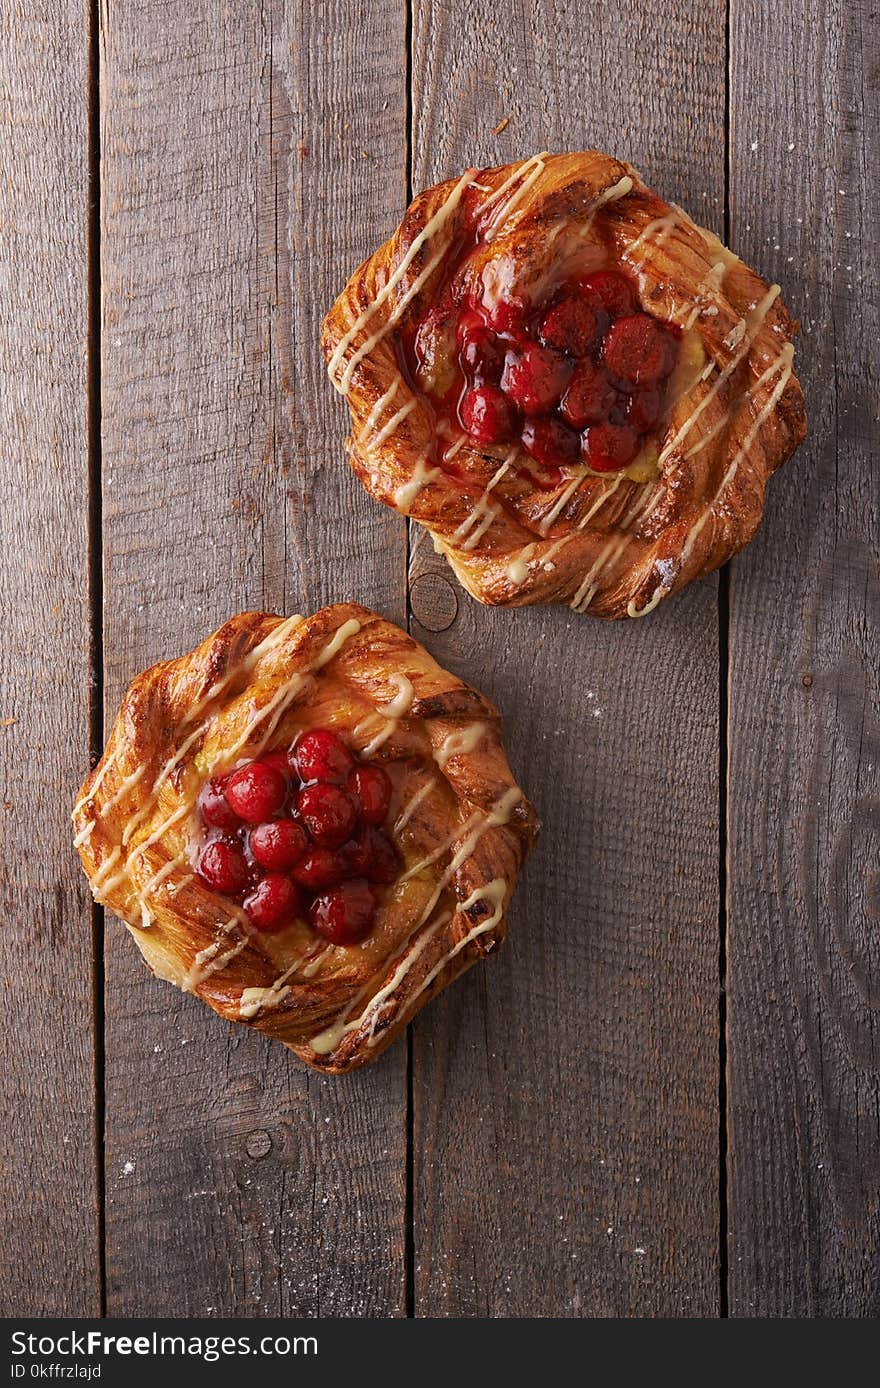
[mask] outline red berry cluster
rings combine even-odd
[[[342,740],[332,730],[316,729],[304,733],[289,751],[269,753],[207,783],[199,798],[199,810],[209,833],[199,856],[197,872],[209,888],[240,900],[254,928],[269,933],[305,916],[317,933],[338,945],[356,943],[370,931],[376,907],[374,886],[392,883],[400,873],[397,849],[381,827],[388,813],[392,788],[388,773],[380,766],[356,762]]]
[[[517,439],[542,469],[556,469],[583,460],[596,472],[614,471],[629,465],[660,421],[665,407],[665,384],[676,362],[677,329],[640,311],[634,285],[622,272],[607,270],[566,282],[548,303],[536,309],[510,302],[499,303],[490,313],[481,305],[466,307],[456,321],[457,366],[454,404],[461,427],[481,445],[507,444]]]

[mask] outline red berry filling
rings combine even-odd
[[[604,362],[609,371],[630,389],[653,385],[669,374],[673,364],[670,336],[656,321],[644,314],[638,313],[616,320],[610,327],[604,339]]]
[[[314,841],[322,847],[339,847],[353,832],[357,819],[357,809],[355,803],[345,790],[337,786],[318,783],[304,787],[300,792],[297,803],[297,813]]]
[[[350,773],[347,782],[347,789],[355,799],[359,807],[361,818],[371,825],[379,825],[383,823],[388,813],[392,790],[391,781],[386,772],[379,766],[360,765]]]
[[[266,762],[256,761],[240,768],[229,776],[225,786],[225,794],[228,805],[239,818],[250,824],[257,824],[273,818],[280,813],[287,795],[287,782],[285,776],[274,766]]]
[[[290,877],[273,871],[264,875],[257,883],[252,893],[245,898],[243,905],[252,923],[258,930],[269,931],[280,929],[292,923],[300,912],[300,902],[298,889]]]
[[[607,420],[618,398],[618,393],[600,366],[588,358],[578,363],[560,406],[560,412],[568,424],[579,430],[587,425]]]
[[[587,356],[600,336],[596,313],[586,299],[572,294],[567,294],[543,316],[539,331],[540,341],[546,346],[575,357]]]
[[[373,895],[368,883],[362,879],[357,878],[341,883],[314,898],[309,911],[310,923],[316,931],[334,944],[343,945],[355,943],[363,939],[370,929],[375,908]]]
[[[638,435],[630,427],[611,424],[597,424],[587,429],[582,437],[582,446],[586,459],[593,470],[600,472],[614,471],[626,466],[634,459],[638,448]]]
[[[354,765],[353,756],[339,737],[329,730],[315,729],[304,733],[297,743],[290,757],[290,764],[304,783],[316,781],[328,783],[342,783]]]
[[[512,419],[509,403],[501,390],[491,386],[479,385],[467,390],[461,400],[460,413],[461,423],[467,433],[481,443],[490,444],[501,442],[509,437]]]
[[[211,888],[228,895],[239,895],[249,883],[249,871],[245,857],[239,845],[221,838],[209,842],[203,850],[199,858],[198,869],[200,875]]]
[[[522,351],[509,352],[506,358],[501,384],[506,396],[526,415],[539,415],[549,413],[558,403],[571,368],[560,354],[537,344],[530,344]]]
[[[213,827],[228,830],[236,830],[240,825],[241,821],[226,799],[225,792],[228,777],[220,777],[212,780],[204,788],[199,798],[199,808],[206,823]]]
[[[649,435],[659,428],[668,409],[667,383],[676,360],[678,329],[641,311],[636,283],[621,270],[609,269],[569,279],[541,304],[501,299],[488,306],[472,298],[456,302],[453,279],[458,267],[454,266],[436,308],[424,319],[407,349],[415,360],[414,378],[433,396],[437,409],[482,447],[505,446],[518,442],[544,472],[538,476],[525,466],[536,485],[543,486],[547,475],[583,460],[598,472],[626,467],[639,453]],[[443,370],[436,369],[437,343],[443,344]],[[424,369],[430,350],[434,354],[428,385]],[[599,427],[606,431],[591,439],[586,436]]]
[[[309,843],[308,834],[302,824],[290,819],[284,819],[262,823],[254,828],[249,837],[250,851],[255,861],[262,867],[269,871],[284,872],[294,867],[304,855]]]
[[[577,433],[555,418],[543,418],[527,421],[523,428],[521,438],[524,447],[531,457],[544,467],[553,468],[563,464],[572,464],[577,462],[580,449],[580,441]]]
[[[197,803],[207,834],[197,862],[197,874],[209,888],[238,900],[255,930],[269,932],[283,929],[297,920],[309,920],[316,931],[335,944],[351,944],[363,939],[372,926],[378,899],[375,888],[395,882],[401,869],[397,848],[382,828],[391,806],[392,782],[383,766],[357,761],[338,734],[324,728],[305,732],[290,750],[269,753],[205,784]]]

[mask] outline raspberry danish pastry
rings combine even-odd
[[[574,610],[612,618],[644,615],[675,590],[727,560],[751,538],[760,519],[767,477],[789,456],[805,434],[804,401],[793,367],[793,324],[775,285],[771,287],[684,212],[654,195],[630,166],[595,151],[535,158],[499,169],[473,169],[416,197],[394,235],[356,271],[323,322],[323,346],[332,380],[351,408],[350,464],[374,497],[424,524],[471,595],[488,604],[568,603]]]
[[[152,972],[199,996],[226,1019],[243,1022],[281,1040],[313,1067],[336,1074],[374,1059],[427,1000],[501,941],[514,880],[538,830],[535,814],[511,774],[501,741],[499,715],[483,697],[437,665],[409,635],[358,605],[328,606],[308,619],[249,613],[234,617],[189,655],[148,669],[129,688],[103,757],[84,785],[74,810],[75,841],[95,897],[126,922]]]

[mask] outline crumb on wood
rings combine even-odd
[[[18,717],[7,717],[0,720],[0,726],[7,727],[14,725],[18,722]]]
[[[497,136],[505,130],[509,123],[510,119],[507,115],[493,128],[492,134]]]

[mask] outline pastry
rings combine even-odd
[[[500,718],[488,700],[440,667],[409,635],[361,606],[340,603],[307,618],[245,613],[230,620],[189,655],[147,669],[129,687],[101,761],[85,782],[74,810],[75,841],[95,898],[124,920],[154,974],[198,995],[221,1015],[279,1038],[313,1067],[336,1074],[374,1059],[430,997],[501,942],[515,878],[538,830],[534,811],[512,777],[501,741]]]
[[[804,397],[792,367],[794,324],[778,293],[680,208],[656,197],[629,165],[594,151],[563,155],[541,154],[516,165],[468,171],[417,196],[393,236],[355,272],[324,320],[322,342],[331,379],[351,408],[349,460],[372,496],[424,525],[470,594],[488,604],[568,603],[574,610],[611,618],[643,616],[670,594],[728,559],[752,537],[761,516],[767,479],[805,436]]]

